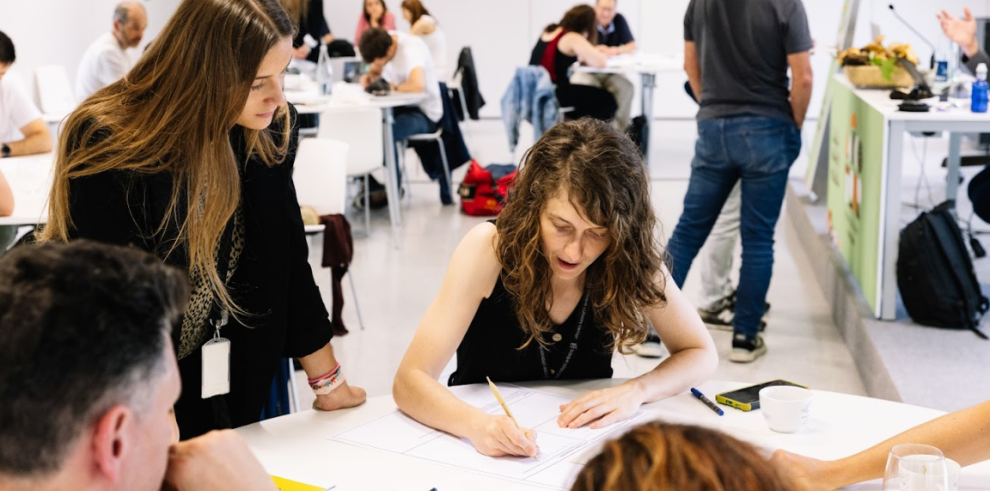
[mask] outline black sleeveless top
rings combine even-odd
[[[491,295],[482,301],[457,351],[457,369],[448,380],[449,386],[486,382],[486,375],[496,382],[515,382],[557,378],[564,379],[589,379],[612,378],[613,371],[611,367],[613,336],[610,331],[597,327],[591,307],[586,301],[587,291],[567,320],[545,336],[552,343],[544,351],[547,371],[545,372],[538,342],[534,340],[523,350],[518,349],[528,338],[517,320],[514,301],[499,277]],[[568,354],[583,310],[586,310],[577,346],[565,368],[561,371]],[[552,342],[553,334],[561,334],[560,342]]]
[[[552,81],[558,86],[569,85],[569,80],[568,73],[571,66],[578,61],[576,56],[569,56],[561,52],[558,47],[558,41],[568,32],[566,29],[561,31],[551,42],[543,41],[542,36],[532,50],[529,65],[536,66],[542,66],[547,69],[551,76]],[[552,49],[552,63],[548,63],[551,57],[547,53],[548,49]]]

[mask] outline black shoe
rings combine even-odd
[[[748,337],[740,333],[736,333],[733,338],[732,347],[732,351],[729,357],[729,361],[740,363],[749,363],[754,361],[765,354],[767,350],[766,346],[763,340],[762,335],[758,334],[752,337]]]

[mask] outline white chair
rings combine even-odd
[[[317,138],[308,138],[300,140],[296,156],[293,179],[300,205],[313,207],[319,215],[336,214],[343,214],[345,210],[347,179],[346,162],[348,161],[349,145],[341,141]],[[348,277],[354,297],[355,310],[357,312],[360,328],[365,330],[353,278],[353,272],[348,272]],[[322,231],[322,227],[307,227],[307,232]]]
[[[453,196],[452,181],[451,174],[442,138],[442,129],[438,129],[437,132],[412,135],[404,142],[396,142],[399,149],[398,153],[400,160],[400,167],[405,183],[406,188],[410,188],[409,173],[405,165],[405,156],[408,144],[411,142],[435,142],[439,148],[443,169],[443,175],[440,179],[446,179],[448,190]],[[406,192],[411,196],[411,190]]]
[[[46,65],[36,68],[35,77],[39,98],[40,108],[43,113],[43,119],[48,123],[57,123],[76,108],[76,103],[72,87],[65,68],[59,65]]]
[[[383,127],[381,110],[373,107],[356,106],[352,108],[330,110],[321,114],[317,139],[331,139],[347,142],[350,146],[346,163],[346,176],[351,177],[364,177],[364,198],[365,232],[370,235],[370,200],[369,177],[372,172],[383,168],[384,157],[383,148]],[[392,222],[393,236],[397,236],[396,224]]]

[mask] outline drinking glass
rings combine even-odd
[[[950,491],[944,455],[940,450],[932,446],[920,444],[903,444],[892,447],[889,453],[884,476],[883,491]]]

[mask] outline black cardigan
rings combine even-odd
[[[231,393],[205,402],[200,398],[201,378],[201,356],[198,350],[180,362],[183,390],[176,412],[183,440],[219,428],[240,426],[258,421],[280,359],[309,355],[326,345],[332,337],[331,323],[308,261],[308,249],[299,207],[291,176],[298,139],[295,109],[290,106],[292,125],[288,157],[280,164],[269,167],[255,158],[244,161],[246,151],[242,132],[238,126],[231,133],[231,142],[241,165],[240,179],[245,238],[245,247],[229,287],[236,302],[253,315],[244,321],[251,329],[232,319],[221,333],[231,341]],[[169,246],[162,241],[149,239],[163,215],[173,189],[169,174],[139,174],[127,171],[112,171],[75,179],[69,185],[70,211],[74,225],[69,236],[138,247],[164,258]],[[166,263],[188,270],[187,252],[181,247],[164,259]],[[276,144],[281,137],[275,130]],[[165,233],[174,237],[174,229]]]

